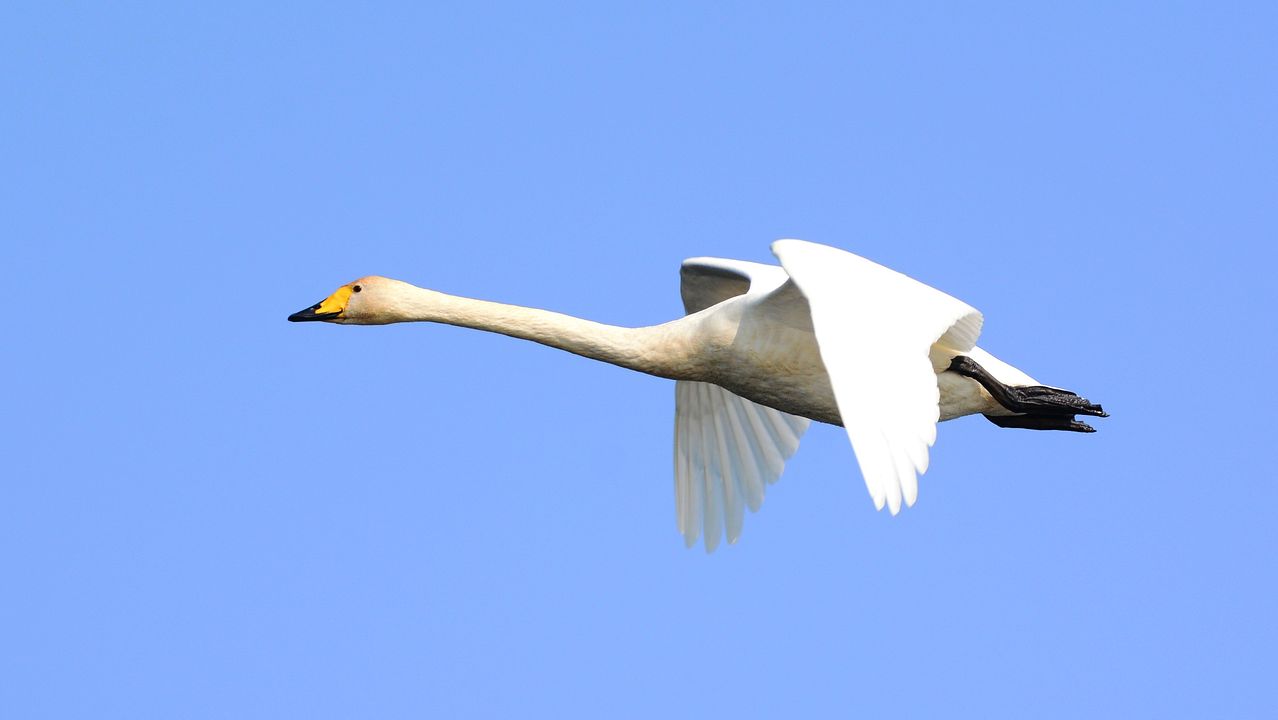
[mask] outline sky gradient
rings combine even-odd
[[[9,275],[0,547],[5,601],[0,618],[0,714],[10,718],[549,717],[1275,717],[1278,632],[1272,416],[1278,219],[1278,13],[1272,3],[1076,4],[1054,11],[999,4],[829,8],[812,4],[381,4],[374,8],[311,4],[13,3],[0,10],[0,258]],[[985,312],[982,346],[1044,382],[1079,391],[1112,412],[1093,435],[1002,430],[977,417],[942,424],[917,505],[895,518],[874,511],[841,428],[815,425],[735,547],[685,550],[676,529],[672,483],[673,384],[511,339],[443,326],[344,327],[288,324],[284,318],[363,274],[383,274],[447,292],[556,310],[618,325],[653,325],[679,315],[678,263],[689,256],[771,261],[768,243],[784,236],[848,248],[941,289]]]

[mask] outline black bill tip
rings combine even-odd
[[[337,317],[341,312],[331,312],[321,313],[316,311],[321,307],[322,302],[294,313],[288,316],[287,320],[291,322],[321,321]]]

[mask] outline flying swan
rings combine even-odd
[[[287,320],[369,325],[421,321],[463,326],[529,340],[608,363],[676,381],[675,484],[678,528],[690,548],[704,532],[706,551],[714,551],[725,532],[729,544],[739,540],[746,507],[758,511],[767,485],[776,482],[811,420],[844,426],[875,507],[895,513],[917,500],[919,474],[925,473],[938,422],[980,412],[999,427],[1094,432],[1074,415],[1107,416],[1101,407],[1071,392],[1044,385],[975,346],[983,321],[978,311],[959,300],[897,272],[840,249],[789,238],[771,245],[782,266],[715,258],[692,258],[681,264],[681,293],[687,316],[664,324],[639,328],[610,326],[543,310],[451,296],[383,277],[369,276],[343,286],[321,302],[289,316]]]

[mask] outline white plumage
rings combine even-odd
[[[1085,424],[1073,423],[1073,412],[1103,416],[1102,410],[1071,393],[1039,386],[1032,378],[975,346],[982,324],[981,314],[963,302],[897,272],[847,252],[800,240],[779,240],[771,246],[782,266],[699,257],[683,263],[681,290],[687,316],[669,323],[645,328],[619,328],[541,310],[450,296],[381,277],[366,277],[342,287],[327,299],[289,318],[355,324],[430,321],[471,327],[526,339],[643,372],[676,380],[675,487],[678,528],[690,547],[701,534],[710,552],[725,534],[730,543],[740,538],[746,509],[759,510],[767,486],[777,480],[812,419],[845,426],[872,502],[894,514],[918,499],[918,476],[926,471],[938,421],[981,412],[1005,426],[1091,431]],[[981,383],[950,365],[967,358],[981,365],[986,376]],[[1002,403],[990,395],[1005,390]]]
[[[754,403],[713,384],[693,381],[676,381],[675,479],[676,505],[679,529],[689,547],[695,543],[704,524],[707,549],[713,551],[721,536],[720,523],[726,530],[728,541],[732,544],[740,537],[746,506],[753,512],[761,508],[766,486],[779,480],[787,459],[797,450],[800,438],[810,424],[809,420]]]
[[[845,251],[800,240],[780,240],[771,247],[783,267],[699,257],[684,262],[683,282],[686,310],[693,314],[733,298],[742,307],[718,312],[739,316],[736,339],[746,352],[762,359],[787,354],[792,365],[824,368],[826,383],[810,382],[786,404],[812,414],[816,406],[830,404],[847,431],[870,496],[879,509],[886,505],[893,514],[917,501],[918,476],[928,468],[928,449],[934,442],[943,404],[937,378],[953,356],[973,350],[982,324],[981,314],[966,304],[902,274]],[[708,550],[717,545],[721,513],[730,544],[740,536],[739,504],[732,502],[733,490],[747,481],[734,475],[765,467],[773,483],[783,468],[775,461],[764,466],[758,455],[776,449],[783,460],[793,453],[807,424],[804,418],[753,403],[715,386],[710,399],[680,383],[677,390],[676,433],[676,491],[680,529],[689,545],[696,539],[699,508]],[[787,427],[784,439],[757,433],[740,437],[721,428],[742,411],[763,415]],[[948,404],[946,418],[995,409],[976,383],[959,378],[971,395],[971,408]],[[724,444],[728,463],[696,450],[706,434]],[[800,331],[777,335],[776,324]],[[703,485],[706,489],[701,495],[690,490]]]

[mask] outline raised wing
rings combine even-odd
[[[706,552],[714,551],[725,532],[729,543],[737,542],[742,529],[745,507],[756,512],[762,504],[766,486],[780,478],[786,460],[796,451],[800,438],[809,425],[809,420],[751,402],[710,383],[680,381],[676,382],[675,489],[678,527],[690,548],[704,529]],[[687,314],[699,312],[739,295],[771,292],[789,279],[782,267],[714,258],[695,258],[685,261],[681,269],[681,293]]]
[[[927,471],[929,447],[934,443],[939,412],[939,395],[936,373],[929,356],[932,345],[941,345],[957,353],[971,351],[981,330],[982,316],[971,306],[911,278],[846,251],[797,240],[779,240],[771,247],[794,283],[807,299],[817,343],[828,373],[839,412],[855,452],[867,488],[879,510],[886,504],[894,515],[899,512],[902,501],[911,506],[917,498],[917,475]]]
[[[681,267],[681,293],[686,314],[693,314],[731,298],[748,293],[767,293],[784,283],[789,277],[781,267],[745,261],[701,257],[685,260]]]

